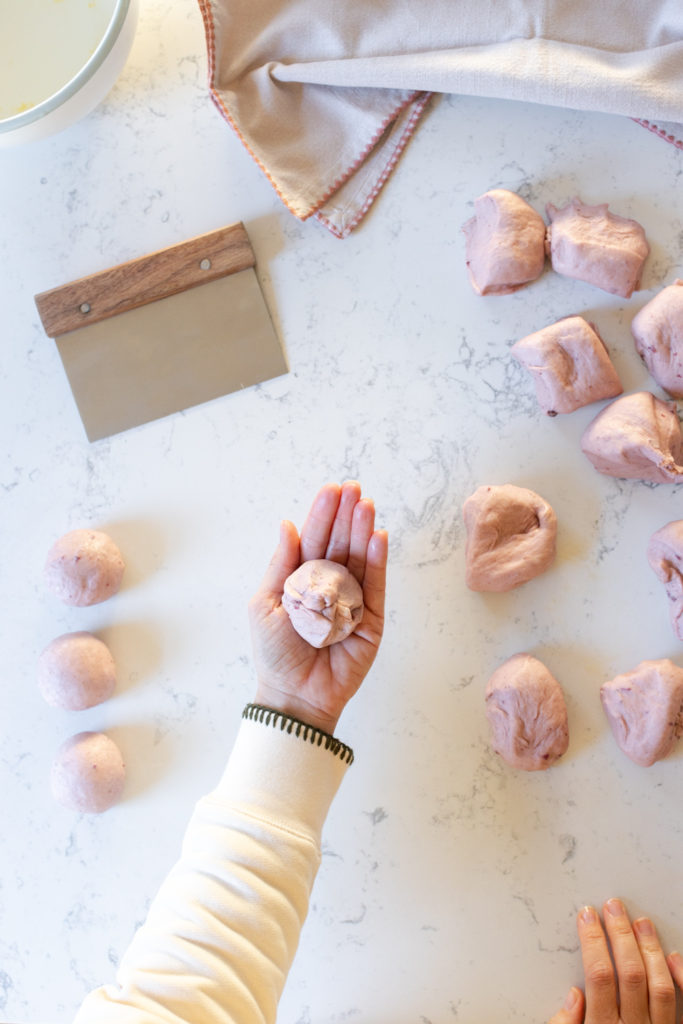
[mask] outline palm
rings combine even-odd
[[[319,492],[299,539],[292,524],[285,524],[280,545],[262,586],[250,605],[250,613],[259,686],[258,702],[277,707],[331,732],[343,708],[360,686],[376,655],[383,629],[384,571],[386,562],[386,538],[374,532],[374,509],[371,502],[360,500],[360,487],[352,482],[339,489],[331,485]],[[357,630],[343,641],[321,649],[313,648],[296,633],[281,603],[283,580],[302,562],[316,557],[328,557],[347,565],[363,586],[365,607],[363,618]]]

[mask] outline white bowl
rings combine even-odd
[[[0,148],[28,142],[58,132],[91,112],[107,95],[122,70],[131,48],[137,22],[139,0],[3,0],[2,31],[0,41]]]

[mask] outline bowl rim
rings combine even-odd
[[[115,0],[114,9],[107,28],[95,50],[81,69],[58,90],[34,106],[4,119],[0,117],[0,134],[7,133],[37,121],[64,104],[70,99],[93,77],[113,48],[119,36],[133,0]]]

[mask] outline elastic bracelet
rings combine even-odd
[[[286,732],[320,747],[323,747],[349,765],[353,763],[354,755],[352,748],[333,736],[316,727],[302,721],[292,716],[268,707],[251,703],[246,705],[242,713],[242,718],[276,728]]]

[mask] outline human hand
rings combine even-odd
[[[385,530],[375,530],[375,509],[372,501],[361,497],[361,486],[355,481],[347,481],[343,485],[329,484],[321,488],[314,500],[299,537],[295,526],[289,521],[281,522],[280,541],[259,589],[249,603],[249,615],[258,683],[255,702],[293,716],[328,733],[333,733],[342,710],[361,685],[377,653],[383,630],[388,538]],[[364,612],[358,628],[344,640],[321,649],[313,648],[295,631],[281,601],[285,580],[302,562],[325,557],[348,567],[363,588]]]
[[[577,925],[582,955],[586,989],[585,995],[579,988],[571,987],[563,1008],[551,1019],[550,1024],[606,1024],[675,1024],[676,986],[683,991],[683,957],[678,952],[665,957],[651,921],[647,918],[638,918],[632,925],[620,899],[609,899],[603,907],[604,931],[597,910],[587,906],[577,915]]]

